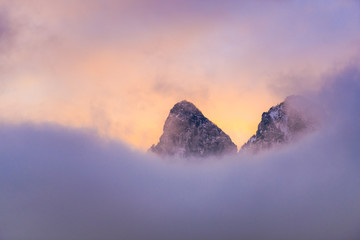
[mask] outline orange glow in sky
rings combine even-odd
[[[1,63],[0,119],[5,122],[55,123],[69,126],[95,129],[104,136],[123,141],[138,149],[145,150],[158,141],[168,112],[175,103],[184,99],[192,102],[212,121],[225,131],[239,147],[255,132],[263,112],[282,101],[287,96],[317,89],[323,84],[322,75],[350,61],[357,49],[360,38],[359,17],[351,1],[332,2],[324,6],[282,2],[277,3],[270,1],[259,9],[258,4],[232,0],[227,4],[215,3],[211,5],[204,1],[189,3],[176,1],[172,3],[163,0],[147,1],[111,1],[89,0],[86,5],[81,0],[67,1],[22,0],[0,1],[1,6],[7,10],[0,13],[0,37]],[[291,15],[293,22],[285,21]]]

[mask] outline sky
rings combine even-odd
[[[286,96],[320,90],[326,82],[327,76],[358,60],[360,33],[360,5],[358,1],[347,0],[287,1],[278,0],[266,1],[238,1],[202,0],[198,1],[162,0],[91,0],[85,1],[26,0],[0,1],[0,121],[6,123],[53,123],[68,127],[95,129],[104,137],[121,141],[133,148],[145,150],[158,141],[166,118],[172,106],[177,102],[185,99],[192,102],[212,121],[228,134],[239,147],[254,134],[263,112],[283,101]]]
[[[360,67],[359,62],[360,18],[360,2],[353,0],[252,1],[186,0],[70,0],[0,0],[0,240],[124,239],[143,240],[211,239],[348,240],[359,239],[360,213],[360,148]],[[178,101],[186,99],[194,103],[211,120],[226,132],[239,147],[255,132],[262,113],[291,94],[301,94],[306,99],[309,112],[317,114],[318,126],[294,142],[254,155],[242,152],[235,155],[202,159],[160,158],[144,151],[158,140],[170,108]]]
[[[4,124],[0,124],[0,238],[6,240],[91,239],[131,239],[135,240],[150,239],[164,240],[201,239],[260,239],[299,240],[308,239],[331,240],[351,240],[359,238],[360,212],[360,165],[359,160],[360,122],[360,68],[349,67],[328,78],[328,82],[317,94],[310,94],[306,97],[318,111],[324,112],[322,125],[315,131],[296,142],[285,147],[255,155],[238,154],[234,156],[192,161],[181,159],[164,159],[132,149],[120,142],[102,138],[94,131],[55,124]]]

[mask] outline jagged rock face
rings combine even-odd
[[[299,96],[292,96],[285,99],[285,101],[276,106],[271,107],[269,111],[262,114],[262,118],[257,131],[242,147],[240,151],[249,151],[254,153],[263,150],[268,149],[274,146],[287,143],[298,138],[304,133],[308,132],[314,129],[316,125],[316,119],[314,113],[310,111],[304,98]]]
[[[166,121],[164,126],[163,133],[158,144],[151,147],[150,151],[158,154],[164,156],[168,155],[172,156],[191,157],[205,157],[214,155],[218,156],[223,154],[236,153],[237,149],[236,145],[231,141],[230,137],[226,134],[218,127],[205,117],[192,103],[185,101],[181,101],[172,108]]]

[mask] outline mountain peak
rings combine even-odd
[[[293,95],[286,98],[284,102],[270,108],[268,112],[264,112],[255,135],[254,135],[241,147],[241,151],[244,150],[252,152],[258,152],[262,150],[268,149],[274,146],[290,142],[298,138],[302,134],[312,130],[317,126],[315,114],[311,110],[309,104],[304,97],[295,95]]]
[[[236,153],[237,149],[236,145],[231,141],[230,137],[226,134],[218,127],[205,117],[197,107],[193,103],[183,100],[183,101],[176,103],[170,111],[169,115],[165,122],[162,135],[158,144],[151,147],[149,150],[160,155],[175,155],[183,157],[205,157],[213,155],[220,155],[228,153]]]
[[[170,111],[170,113],[176,114],[180,114],[179,113],[188,115],[191,114],[197,114],[202,115],[202,114],[198,108],[192,103],[186,100],[182,100],[174,105],[173,107]]]

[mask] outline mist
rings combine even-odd
[[[6,240],[79,239],[225,239],[358,239],[360,235],[360,158],[360,107],[360,71],[356,68],[349,68],[327,78],[328,84],[320,91],[306,95],[314,108],[322,117],[322,124],[318,129],[295,143],[256,155],[241,154],[217,159],[190,160],[178,159],[160,159],[153,155],[135,151],[124,144],[99,136],[90,129],[78,129],[52,124],[31,124],[11,125],[3,123],[0,127],[0,239]]]

